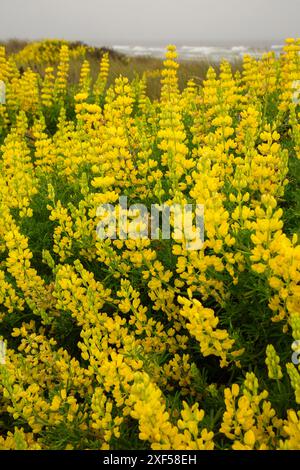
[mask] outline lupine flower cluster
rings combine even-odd
[[[0,340],[6,344],[6,354],[0,365],[0,449],[214,449],[259,450],[300,449],[300,350],[296,348],[300,343],[300,107],[294,95],[300,76],[300,39],[288,39],[280,56],[270,52],[258,59],[245,55],[240,71],[234,72],[229,63],[223,60],[218,71],[210,67],[203,83],[191,78],[182,90],[178,81],[179,62],[175,46],[168,46],[165,60],[157,73],[161,80],[161,99],[150,99],[147,87],[150,72],[130,80],[122,75],[109,83],[109,54],[100,56],[97,80],[92,78],[90,64],[81,48],[77,52],[82,64],[79,80],[74,84],[70,75],[70,49],[67,43],[29,46],[15,56],[7,55],[4,47],[0,47],[0,79],[6,86],[6,100],[0,107]],[[182,204],[203,204],[205,235],[202,249],[188,250],[184,239],[97,237],[98,205],[116,204],[120,196],[126,196],[130,204]],[[36,60],[43,69],[43,74],[27,66]]]

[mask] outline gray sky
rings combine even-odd
[[[159,44],[164,45],[170,42],[178,44],[219,44],[223,42],[238,44],[265,42],[280,43],[287,36],[300,36],[300,0],[0,0],[0,39],[15,38],[31,39],[42,38],[56,38],[87,41],[99,45],[126,44]]]

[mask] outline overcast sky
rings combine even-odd
[[[31,39],[42,38],[61,38],[86,41],[100,45],[127,44],[165,44],[171,42],[178,44],[219,44],[223,42],[242,44],[257,42],[281,42],[286,37],[300,36],[300,0],[0,0],[0,39],[15,38]]]

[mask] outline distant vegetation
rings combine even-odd
[[[68,45],[70,52],[70,68],[69,79],[71,83],[77,83],[79,79],[81,66],[84,59],[88,60],[90,64],[92,81],[95,81],[99,70],[99,61],[103,56],[104,53],[109,53],[110,63],[110,74],[108,80],[108,85],[112,84],[118,76],[122,75],[128,77],[130,81],[137,77],[141,77],[145,72],[147,75],[147,93],[152,98],[159,98],[160,90],[160,72],[163,66],[163,59],[152,57],[138,56],[132,57],[121,53],[111,48],[105,47],[92,47],[80,41],[50,40],[45,40],[36,42],[14,39],[0,42],[0,44],[5,46],[7,54],[13,56],[17,64],[21,70],[29,66],[34,71],[43,75],[46,65],[58,65],[60,49],[62,45]],[[180,60],[179,56],[181,66],[178,72],[179,88],[182,90],[186,85],[189,79],[193,78],[196,83],[200,84],[206,76],[209,66],[214,66],[215,70],[219,68],[219,64],[207,61],[202,59],[196,60]],[[242,62],[236,61],[232,66],[233,71],[241,69]]]

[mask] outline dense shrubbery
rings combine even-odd
[[[296,449],[300,449],[300,374],[297,360],[292,361],[292,343],[300,339],[300,247],[298,243],[300,208],[300,135],[299,112],[295,97],[295,81],[300,79],[300,41],[288,40],[280,59],[269,53],[258,60],[245,55],[242,72],[233,74],[229,63],[222,62],[219,75],[211,67],[201,87],[189,80],[182,92],[178,87],[176,49],[169,45],[161,76],[161,99],[152,101],[147,94],[147,75],[130,80],[121,76],[108,88],[109,55],[102,56],[97,80],[91,78],[89,60],[83,60],[79,83],[68,84],[70,50],[67,44],[60,46],[58,66],[49,63],[47,52],[42,62],[43,73],[37,73],[25,66],[21,74],[12,56],[6,57],[4,47],[0,51],[0,79],[6,83],[6,104],[0,105],[1,138],[0,215],[0,332],[7,345],[5,364],[0,366],[0,449],[22,449]],[[117,202],[120,195],[127,195],[129,203],[205,204],[205,241],[202,250],[186,250],[185,240],[97,239],[98,205]],[[26,64],[26,51],[17,55]]]

